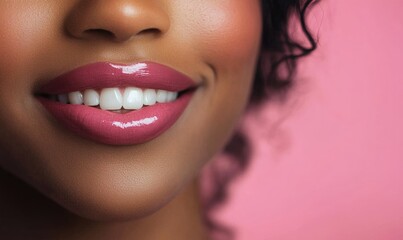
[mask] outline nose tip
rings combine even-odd
[[[165,32],[169,29],[170,23],[169,18],[164,9],[151,1],[119,0],[91,0],[89,1],[82,1],[76,6],[72,10],[66,20],[66,29],[68,33],[76,38],[89,40],[94,39],[105,39],[120,42],[126,41],[136,36],[147,34],[160,34]]]

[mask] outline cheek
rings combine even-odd
[[[43,71],[43,65],[46,59],[41,57],[40,53],[51,47],[50,41],[55,33],[50,30],[55,28],[55,24],[51,25],[53,19],[51,13],[54,14],[54,11],[50,11],[47,1],[37,1],[12,0],[8,1],[0,1],[0,104],[2,107],[2,114],[0,114],[0,163],[1,167],[7,168],[11,165],[15,166],[19,164],[24,166],[25,162],[9,161],[10,156],[21,156],[21,159],[31,154],[22,149],[30,148],[20,143],[30,142],[26,139],[35,138],[35,134],[28,134],[29,128],[36,124],[34,121],[28,123],[27,119],[33,119],[36,117],[31,115],[34,108],[31,96],[32,86],[32,80],[36,78],[38,72]],[[16,167],[20,170],[24,167]]]
[[[202,118],[200,122],[200,129],[208,129],[209,135],[204,138],[217,145],[223,144],[213,141],[218,139],[222,142],[223,136],[229,136],[233,127],[238,120],[244,109],[250,92],[250,88],[254,75],[257,57],[259,52],[262,29],[262,19],[261,14],[260,1],[256,0],[208,0],[206,1],[191,1],[193,6],[184,12],[187,19],[181,21],[186,23],[185,28],[188,35],[184,35],[187,43],[197,49],[195,55],[202,59],[201,60],[208,63],[215,69],[215,77],[209,83],[206,91],[203,96],[205,101],[208,101],[208,108],[200,110],[210,113],[206,118]],[[205,134],[201,132],[195,136]]]
[[[188,8],[182,8],[180,13],[176,14],[181,16],[177,21],[183,23],[181,27],[183,39],[181,45],[193,50],[194,55],[201,61],[208,63],[215,71],[215,75],[209,83],[209,89],[207,98],[210,102],[211,110],[224,115],[229,119],[236,119],[243,110],[247,102],[254,75],[257,58],[260,47],[261,36],[262,32],[262,21],[260,0],[218,0],[192,1],[178,0],[184,2],[183,4]]]
[[[20,1],[7,1],[4,3],[0,3],[0,44],[2,53],[0,57],[0,64],[1,72],[16,72],[14,71],[10,71],[10,66],[12,69],[16,66],[23,66],[28,67],[33,58],[43,45],[44,39],[46,39],[49,31],[44,31],[50,27],[46,25],[46,21],[50,16],[45,15],[46,8],[37,3],[33,4],[27,3],[22,4]]]
[[[206,60],[216,64],[224,62],[228,63],[230,59],[232,63],[239,64],[252,63],[257,53],[260,44],[261,28],[261,18],[260,1],[256,0],[229,0],[213,1],[201,1],[199,8],[193,7],[199,11],[193,12],[192,17],[187,18],[192,20],[187,24],[193,29],[189,30],[192,36],[191,42],[197,46],[200,46],[200,55],[206,56]]]

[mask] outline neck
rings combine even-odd
[[[173,239],[178,240],[192,239],[197,240],[204,240],[208,239],[206,230],[204,226],[200,201],[198,185],[196,181],[191,184],[166,206],[155,213],[142,219],[123,222],[97,222],[84,219],[72,214],[59,206],[13,176],[0,169],[0,214],[0,237],[6,239],[93,239],[116,239],[169,240]]]

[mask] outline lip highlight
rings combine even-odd
[[[65,104],[42,97],[38,97],[39,101],[54,118],[64,127],[84,138],[100,143],[111,145],[130,145],[143,143],[159,136],[173,125],[180,117],[191,99],[196,83],[185,75],[167,66],[151,62],[145,62],[128,65],[121,65],[112,63],[102,62],[83,66],[61,75],[49,82],[40,89],[40,94],[60,94],[75,91],[82,91],[86,89],[99,89],[111,87],[125,87],[132,86],[142,88],[149,88],[180,92],[183,92],[178,99],[172,102],[162,103],[121,114],[83,105]]]

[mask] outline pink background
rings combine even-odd
[[[268,105],[258,120],[248,119],[256,148],[254,161],[246,175],[233,185],[231,202],[220,212],[220,218],[236,229],[240,240],[298,239],[388,240],[403,239],[403,88],[402,79],[403,62],[400,58],[403,54],[403,0],[324,0],[311,14],[311,25],[315,32],[319,31],[320,45],[317,52],[302,63],[299,74],[302,83],[285,106]],[[266,126],[256,127],[262,120],[266,122]]]

